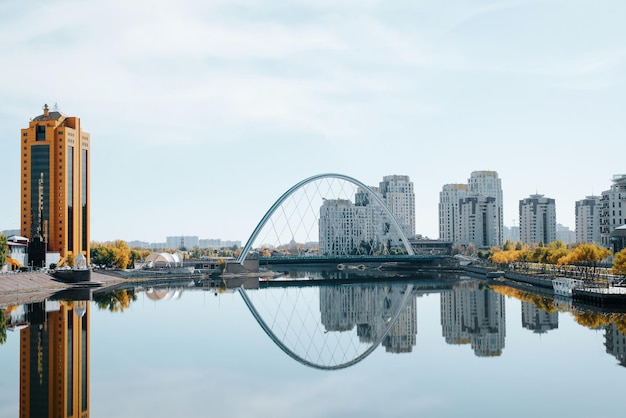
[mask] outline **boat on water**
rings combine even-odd
[[[583,286],[583,280],[564,277],[555,277],[552,281],[553,289],[555,294],[568,297],[572,297],[573,289]]]

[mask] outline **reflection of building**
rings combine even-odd
[[[20,330],[20,417],[76,417],[85,418],[89,416],[89,306],[87,302],[44,302],[28,305],[27,314],[29,326]]]
[[[47,251],[59,253],[62,258],[69,252],[75,254],[82,253],[88,260],[90,239],[89,226],[89,157],[90,135],[82,130],[79,118],[67,116],[57,111],[50,111],[46,105],[42,114],[32,119],[27,128],[21,130],[22,157],[21,162],[22,171],[21,184],[21,234],[31,240],[31,245],[35,245],[34,237],[41,236],[47,242]],[[42,259],[36,263],[46,261]]]
[[[556,213],[555,200],[540,194],[536,194],[519,201],[519,212],[520,240],[525,244],[542,243],[547,244],[556,240]]]
[[[452,344],[465,344],[470,343],[477,356],[497,356],[501,354],[505,341],[505,323],[504,296],[489,290],[480,290],[476,283],[469,283],[456,287],[451,291],[441,293],[441,311],[442,331],[447,343]]]
[[[385,346],[387,352],[398,353],[408,353],[412,351],[412,347],[416,345],[417,325],[417,317],[416,298],[412,296],[405,307],[404,307],[395,324],[391,330],[383,340],[382,345]]]
[[[534,303],[522,301],[521,304],[522,322],[522,326],[527,329],[531,330],[536,333],[544,333],[550,330],[557,329],[558,327],[558,312],[556,311],[551,313],[537,308]]]
[[[321,322],[327,331],[347,331],[355,327],[360,341],[364,343],[373,343],[379,339],[400,307],[404,295],[403,290],[405,286],[376,286],[370,287],[360,286],[320,287],[320,302]],[[415,344],[417,331],[416,305],[415,298],[411,295],[411,300],[404,308],[397,321],[383,342],[388,352],[410,352]]]
[[[616,357],[619,362],[621,366],[626,366],[626,335],[622,333],[618,330],[616,325],[612,323],[606,327],[605,332],[605,342],[606,352]]]

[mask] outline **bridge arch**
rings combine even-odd
[[[415,254],[404,232],[400,223],[390,210],[382,198],[371,190],[371,188],[355,178],[346,175],[335,173],[324,173],[309,177],[299,182],[286,191],[270,208],[265,214],[252,233],[242,250],[236,262],[243,263],[245,260],[259,234],[276,211],[290,196],[307,184],[323,179],[334,179],[346,181],[360,188],[373,200],[378,203],[396,230],[405,249],[410,256]]]

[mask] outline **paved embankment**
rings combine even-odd
[[[72,286],[58,281],[46,273],[38,272],[23,272],[25,273],[4,274],[0,274],[0,306],[4,306],[34,302],[43,300],[60,291]],[[119,278],[98,273],[92,272],[91,281],[100,283],[104,286],[114,285],[125,280]]]

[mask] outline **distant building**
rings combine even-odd
[[[602,205],[602,196],[588,196],[584,199],[575,202],[575,240],[579,243],[592,243],[601,244],[601,232],[600,217]]]
[[[504,240],[503,209],[503,196],[501,182],[496,171],[473,171],[467,184],[445,184],[440,192],[439,207],[439,239],[462,245],[474,244],[478,247],[490,247],[495,245],[500,246]]]
[[[521,240],[520,239],[520,231],[518,226],[514,226],[508,227],[504,226],[504,241],[505,243],[508,239],[509,240],[516,243]]]
[[[379,192],[389,209],[398,220],[402,226],[404,234],[408,237],[413,237],[415,234],[415,201],[414,186],[409,177],[405,175],[390,175],[383,177],[383,181],[379,183]]]
[[[151,248],[151,244],[148,242],[133,240],[135,241],[132,241],[128,242],[129,247],[137,249],[149,249]]]
[[[561,224],[556,224],[556,239],[561,241],[566,244],[571,244],[576,242],[576,232],[571,230],[570,228]]]
[[[19,236],[21,231],[18,229],[14,230],[4,230],[0,232],[0,234],[4,234],[6,237],[15,236]]]
[[[197,236],[170,236],[166,238],[166,248],[175,249],[181,249],[183,248],[190,249],[196,246],[199,246],[199,240]]]
[[[540,243],[547,244],[556,240],[556,208],[554,199],[545,197],[540,194],[536,194],[519,201],[519,212],[520,240],[526,244],[536,244]]]
[[[69,253],[82,254],[89,260],[90,246],[90,189],[89,185],[90,173],[90,135],[82,129],[79,117],[67,116],[56,110],[50,111],[45,104],[42,114],[31,119],[27,128],[22,129],[20,141],[22,145],[21,162],[21,230],[20,235],[29,238],[32,248],[37,236],[44,242],[44,251],[57,252],[62,258]],[[31,259],[38,267],[39,263]]]
[[[600,224],[601,244],[607,248],[611,248],[611,234],[615,228],[626,224],[626,174],[614,175],[612,180],[613,184],[609,190],[602,192],[600,220]]]

